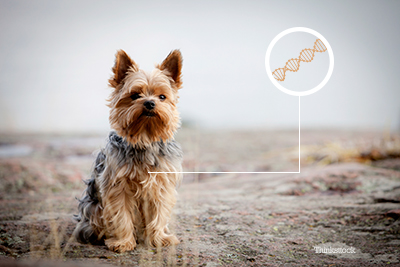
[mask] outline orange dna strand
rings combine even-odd
[[[290,70],[288,71],[296,72],[299,70],[300,64],[301,61],[306,62],[310,62],[313,60],[315,52],[325,52],[327,49],[323,43],[320,39],[317,39],[314,44],[314,45],[313,49],[303,49],[300,53],[299,57],[295,59],[296,58],[293,58],[287,61],[285,67],[276,69],[272,74],[276,80],[280,81],[284,81],[286,76],[286,71]]]

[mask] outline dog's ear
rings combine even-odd
[[[123,81],[126,76],[128,71],[130,68],[134,71],[138,71],[138,67],[134,61],[127,55],[125,51],[121,50],[117,50],[116,57],[114,67],[112,68],[113,74],[113,76],[109,79],[109,83],[111,87],[117,88],[118,85]]]
[[[179,50],[173,50],[166,58],[161,64],[159,67],[160,70],[165,71],[166,74],[172,78],[175,83],[175,87],[178,89],[182,86],[181,76],[182,60],[182,56]]]

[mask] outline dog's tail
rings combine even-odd
[[[96,244],[102,242],[103,230],[104,229],[103,224],[101,220],[102,214],[102,210],[101,201],[99,198],[98,188],[96,184],[96,179],[104,170],[104,162],[106,157],[102,150],[100,151],[97,156],[94,167],[92,171],[92,174],[90,179],[86,181],[87,187],[81,199],[78,199],[79,203],[78,207],[79,213],[78,215],[74,215],[74,219],[78,222],[74,231],[73,234],[77,241],[83,243],[87,243]]]

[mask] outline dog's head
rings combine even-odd
[[[182,58],[180,51],[176,50],[172,51],[160,65],[157,65],[155,69],[150,73],[140,70],[138,66],[123,50],[119,50],[116,55],[116,59],[114,67],[112,69],[113,75],[108,82],[113,89],[108,105],[111,109],[109,118],[111,126],[119,135],[123,137],[132,144],[144,147],[150,144],[161,140],[165,141],[172,138],[180,123],[179,113],[177,112],[178,92],[182,84],[181,78]]]

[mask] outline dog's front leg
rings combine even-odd
[[[143,192],[144,197],[142,200],[142,213],[145,219],[145,240],[147,245],[157,247],[173,245],[179,244],[179,240],[173,235],[169,233],[168,226],[172,210],[176,202],[176,196],[175,183],[168,179],[165,174],[158,174],[149,186],[145,186]]]
[[[127,179],[118,175],[111,180],[105,181],[105,184],[102,189],[103,220],[106,226],[106,236],[105,243],[109,249],[118,252],[123,252],[133,250],[136,246],[136,223],[139,218],[134,217],[138,207],[137,198],[128,179]]]

